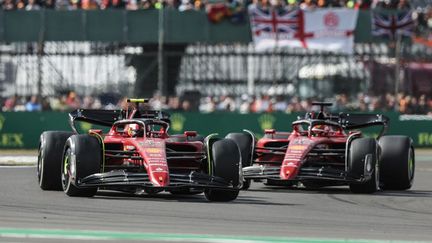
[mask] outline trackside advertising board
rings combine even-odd
[[[173,112],[171,116],[170,134],[182,133],[185,131],[196,131],[200,134],[205,135],[212,133],[218,133],[223,136],[230,132],[239,132],[243,129],[247,129],[255,132],[258,137],[262,136],[263,130],[273,128],[282,131],[291,131],[291,122],[295,120],[300,114],[269,113],[253,114],[219,113],[204,114],[191,112]],[[58,130],[71,131],[68,121],[68,114],[63,112],[2,112],[0,115],[0,149],[37,149],[40,135],[43,131],[54,130]],[[402,135],[410,136],[414,141],[415,147],[432,147],[432,120],[423,119],[419,120],[406,119],[402,116],[396,113],[385,113],[390,119],[389,129],[387,134]],[[78,129],[84,132],[92,128],[100,128],[88,123],[77,123]],[[379,133],[379,129],[369,129],[364,132],[371,137]]]

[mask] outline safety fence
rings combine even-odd
[[[239,132],[243,129],[247,129],[255,132],[258,136],[262,136],[263,130],[273,128],[278,130],[291,131],[291,122],[296,119],[299,114],[270,113],[254,114],[218,113],[203,114],[199,113],[173,112],[171,116],[170,134],[181,133],[188,130],[196,131],[203,135],[207,135],[211,133],[218,133],[223,136],[230,132]],[[4,112],[0,114],[0,149],[33,149],[37,148],[40,134],[44,131],[51,130],[71,130],[69,126],[67,113],[59,112]],[[413,140],[416,147],[432,147],[432,120],[424,119],[418,120],[409,119],[396,113],[385,113],[390,119],[388,134],[403,135],[410,136]],[[96,127],[91,124],[85,123],[79,123],[78,128],[83,132]],[[368,135],[377,135],[378,129],[369,129],[364,132]]]
[[[432,54],[426,54],[425,49],[414,45],[402,45],[399,63],[393,50],[384,44],[375,44],[357,44],[354,55],[333,54],[314,51],[290,49],[280,49],[269,52],[257,52],[249,45],[217,45],[197,44],[163,51],[163,75],[165,93],[169,95],[180,95],[186,91],[199,90],[202,95],[232,95],[237,96],[243,94],[294,95],[323,98],[332,96],[339,93],[354,95],[359,92],[396,93],[396,73],[399,77],[398,89],[408,94],[431,93],[432,89],[428,73],[431,69]],[[35,43],[0,43],[0,93],[2,97],[14,95],[27,96],[38,94],[45,96],[52,96],[72,89],[81,95],[98,95],[104,93],[115,93],[130,96],[152,96],[157,87],[158,73],[158,61],[156,48],[151,46],[133,46],[96,42],[46,42],[42,47]]]

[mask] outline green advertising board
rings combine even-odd
[[[291,122],[296,119],[299,114],[270,113],[254,114],[220,113],[211,113],[207,114],[197,113],[175,112],[171,114],[171,123],[170,134],[181,133],[188,130],[196,131],[203,135],[207,135],[211,133],[218,133],[223,136],[230,132],[238,132],[247,129],[256,133],[258,137],[263,135],[263,130],[273,128],[279,130],[289,131],[291,128]],[[4,112],[0,114],[0,149],[32,149],[37,148],[40,134],[44,131],[53,130],[71,130],[69,126],[67,113],[59,112]],[[410,136],[414,141],[415,146],[420,147],[432,147],[432,121],[415,121],[411,120],[405,121],[400,121],[398,113],[385,113],[390,117],[390,121],[389,129],[387,134],[397,134]],[[78,123],[78,129],[84,132],[91,128],[98,128],[93,125],[88,123]],[[370,129],[365,131],[369,135],[373,135],[377,134],[377,129]]]

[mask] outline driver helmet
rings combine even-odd
[[[128,136],[133,137],[138,137],[142,136],[143,131],[142,130],[138,124],[129,124],[128,127],[127,131],[128,135]]]

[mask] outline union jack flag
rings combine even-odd
[[[372,34],[376,36],[385,36],[393,40],[395,39],[397,35],[406,36],[411,37],[413,34],[415,23],[412,17],[412,11],[405,11],[407,12],[391,13],[392,14],[387,13],[383,13],[373,12],[372,23]]]
[[[299,10],[288,10],[284,8],[268,10],[261,9],[257,7],[253,7],[249,9],[250,21],[254,38],[267,37],[271,36],[274,38],[279,39],[282,33],[284,35],[284,39],[289,38],[294,38],[294,36],[300,27],[299,18]]]

